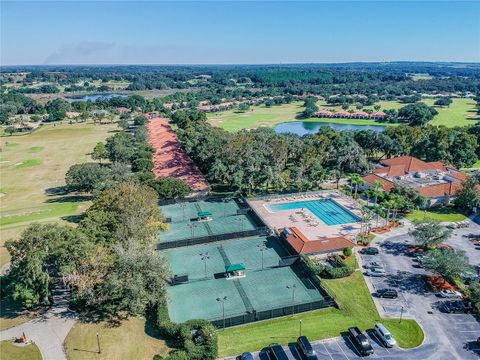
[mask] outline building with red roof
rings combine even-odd
[[[345,237],[336,237],[313,240],[308,239],[302,232],[295,227],[287,227],[282,230],[281,236],[295,253],[299,255],[319,255],[337,253],[341,253],[346,248],[352,248],[356,245],[352,241]]]
[[[389,193],[395,186],[399,186],[413,188],[422,196],[428,199],[428,207],[448,204],[462,187],[464,181],[468,179],[469,175],[461,172],[454,168],[442,162],[426,162],[411,156],[401,156],[392,158],[381,160],[380,165],[371,173],[363,177],[367,188],[373,186],[378,182],[382,183],[381,189]]]

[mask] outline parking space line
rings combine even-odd
[[[477,333],[479,331],[478,329],[476,330],[456,330],[457,332],[468,333],[473,332]]]
[[[324,347],[327,353],[331,360],[332,359],[333,360],[333,358],[327,348],[324,342],[322,342],[322,344]]]
[[[377,339],[379,343],[378,345],[380,346],[378,347],[384,350],[388,353],[390,352],[387,348],[381,345],[380,344],[382,343],[380,339],[377,335],[376,333],[372,333],[372,336],[376,338],[374,339]]]
[[[338,346],[344,355],[348,360],[350,360],[346,353],[345,352],[341,347],[339,343],[336,341],[337,346]]]

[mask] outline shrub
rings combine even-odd
[[[340,278],[348,276],[352,274],[354,270],[351,267],[347,266],[345,267],[340,267],[329,269],[328,273],[329,277],[333,279]]]
[[[343,254],[347,257],[351,256],[352,254],[353,253],[351,248],[349,247],[347,247],[343,249]]]

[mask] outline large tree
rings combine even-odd
[[[433,222],[428,221],[424,222],[415,224],[415,228],[409,232],[415,239],[418,244],[426,248],[432,248],[443,243],[447,239],[451,236],[452,230],[446,228],[440,224]]]
[[[479,183],[477,176],[472,176],[463,183],[463,187],[455,194],[454,202],[455,206],[463,211],[469,211],[475,206],[480,203],[480,191],[478,187]]]
[[[435,249],[429,251],[423,263],[425,269],[432,271],[433,273],[441,276],[445,279],[453,279],[458,277],[469,270],[472,270],[468,262],[468,258],[465,252],[461,250],[441,249]]]
[[[438,113],[433,107],[430,107],[424,103],[420,102],[416,103],[410,104],[398,110],[398,117],[402,120],[409,123],[410,125],[415,126],[425,125],[427,123]]]

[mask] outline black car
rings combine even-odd
[[[308,360],[317,360],[318,358],[316,354],[307,337],[305,336],[300,336],[297,340],[297,347],[302,358]]]
[[[394,299],[398,297],[398,295],[397,291],[393,289],[386,288],[384,289],[378,289],[376,293],[376,296],[380,298],[385,298]]]
[[[367,356],[373,354],[374,352],[373,348],[370,342],[366,336],[366,335],[362,333],[358,327],[352,327],[348,329],[348,332],[352,340],[352,342],[357,348],[361,354],[363,356]]]
[[[249,352],[244,352],[244,354],[243,352],[239,358],[241,360],[254,360],[253,355]]]
[[[377,248],[373,247],[367,247],[360,250],[361,255],[362,254],[369,255],[375,255],[379,254],[379,250]]]
[[[281,345],[277,344],[272,344],[268,346],[267,353],[270,360],[288,360],[288,357]]]
[[[463,301],[446,301],[441,304],[441,310],[442,310],[447,313],[467,313],[471,311],[472,309],[471,307],[466,305]]]

